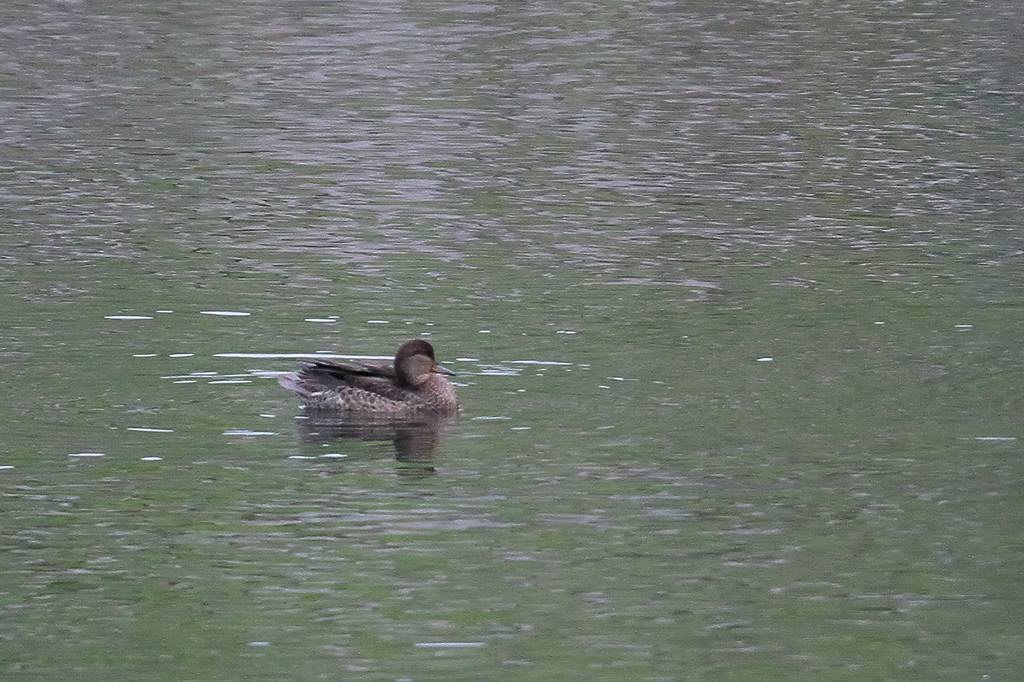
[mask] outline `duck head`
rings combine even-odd
[[[425,341],[417,339],[404,343],[397,351],[394,362],[395,373],[399,384],[411,387],[419,387],[429,380],[433,373],[454,376],[453,372],[439,365],[436,361],[432,345]]]

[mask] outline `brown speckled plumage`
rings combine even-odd
[[[454,386],[442,375],[452,373],[436,363],[432,346],[424,340],[411,340],[402,345],[397,351],[393,365],[381,365],[369,363],[316,360],[302,365],[299,372],[279,376],[279,383],[285,388],[295,393],[307,408],[323,411],[348,413],[370,417],[397,419],[426,415],[448,416],[458,412],[458,401]]]

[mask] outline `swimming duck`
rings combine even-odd
[[[458,410],[458,401],[454,386],[443,376],[455,374],[437,363],[432,345],[424,340],[414,339],[402,344],[396,352],[393,365],[357,362],[340,362],[328,360],[315,360],[302,364],[298,372],[283,375],[278,378],[280,385],[297,395],[304,406],[316,410],[357,414],[362,416],[392,419],[429,415],[444,416],[454,415]]]

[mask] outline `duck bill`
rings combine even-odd
[[[452,371],[440,365],[436,364],[432,367],[432,372],[438,373],[444,375],[451,376],[455,376],[455,372]]]

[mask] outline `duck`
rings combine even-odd
[[[433,346],[425,340],[413,339],[402,344],[397,351],[392,365],[351,361],[345,362],[323,359],[303,363],[297,372],[283,374],[278,377],[279,385],[296,395],[305,408],[317,411],[389,419],[430,416],[447,417],[458,413],[459,405],[455,387],[446,377],[455,374],[437,363]]]

